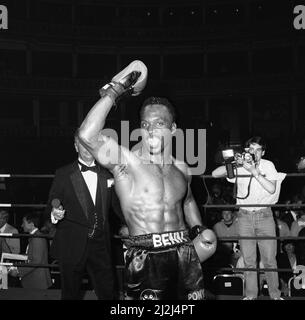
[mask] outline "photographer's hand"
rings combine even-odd
[[[237,165],[240,166],[242,166],[244,162],[243,158],[242,158],[241,154],[237,153],[235,156],[235,160]]]
[[[250,163],[245,161],[243,161],[243,168],[244,168],[256,178],[260,175],[260,171],[259,170],[254,163]]]

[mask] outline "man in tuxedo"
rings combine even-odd
[[[62,300],[75,300],[80,299],[82,277],[86,269],[91,281],[98,299],[105,300],[115,299],[114,272],[111,259],[110,240],[109,212],[111,207],[118,216],[123,219],[115,193],[112,187],[112,176],[106,169],[95,165],[93,156],[80,144],[76,133],[74,139],[75,150],[78,154],[78,160],[57,170],[51,188],[45,214],[56,226],[56,232],[51,247],[51,256],[58,260],[61,276]]]

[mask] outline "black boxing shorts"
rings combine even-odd
[[[179,231],[149,234],[137,236],[131,236],[123,240],[127,248],[126,259],[126,289],[127,299],[144,300],[161,300],[165,299],[186,300],[204,300],[203,276],[200,261],[186,230]]]

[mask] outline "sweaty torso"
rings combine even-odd
[[[162,166],[154,164],[149,164],[140,162],[135,165],[131,164],[127,166],[118,165],[113,171],[115,182],[115,186],[128,227],[130,235],[137,235],[180,230],[185,228],[183,213],[183,201],[187,193],[188,188],[188,184],[186,176],[178,166],[173,163]]]

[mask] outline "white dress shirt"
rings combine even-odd
[[[266,179],[271,180],[277,181],[276,189],[274,193],[275,194],[271,194],[261,186],[259,182],[254,178],[252,179],[250,187],[250,191],[248,197],[244,199],[238,199],[243,198],[248,194],[248,188],[250,181],[250,177],[239,177],[237,185],[237,195],[238,197],[236,202],[238,205],[247,204],[245,205],[254,204],[273,204],[277,203],[279,197],[281,184],[287,174],[277,172],[277,171],[274,165],[271,161],[265,159],[261,159],[258,168],[260,172]],[[238,167],[237,170],[238,175],[248,175],[250,174],[246,169],[242,167]],[[250,211],[263,209],[263,207],[241,207],[242,209]],[[227,178],[228,181],[235,184],[236,178],[231,179]]]
[[[96,197],[97,183],[97,173],[89,170],[88,171],[82,172],[81,173],[85,181],[90,193],[92,199],[94,204],[95,204]],[[95,166],[94,160],[89,166],[83,160],[79,158],[78,161],[85,165],[89,167]],[[81,169],[81,165],[79,164],[78,163],[79,169]]]
[[[87,186],[93,202],[95,205],[97,186],[98,179],[97,177],[97,173],[89,170],[88,171],[82,172],[81,173],[84,179]],[[78,158],[78,161],[83,164],[89,167],[91,167],[95,166],[95,162],[94,161],[89,165],[88,165],[80,158]],[[54,225],[55,224],[59,221],[56,219],[55,219],[53,215],[51,213],[51,221]],[[82,165],[78,164],[79,168],[79,170],[81,170],[81,166]]]
[[[0,229],[0,233],[4,233],[4,231],[6,227],[7,223],[5,223]]]

